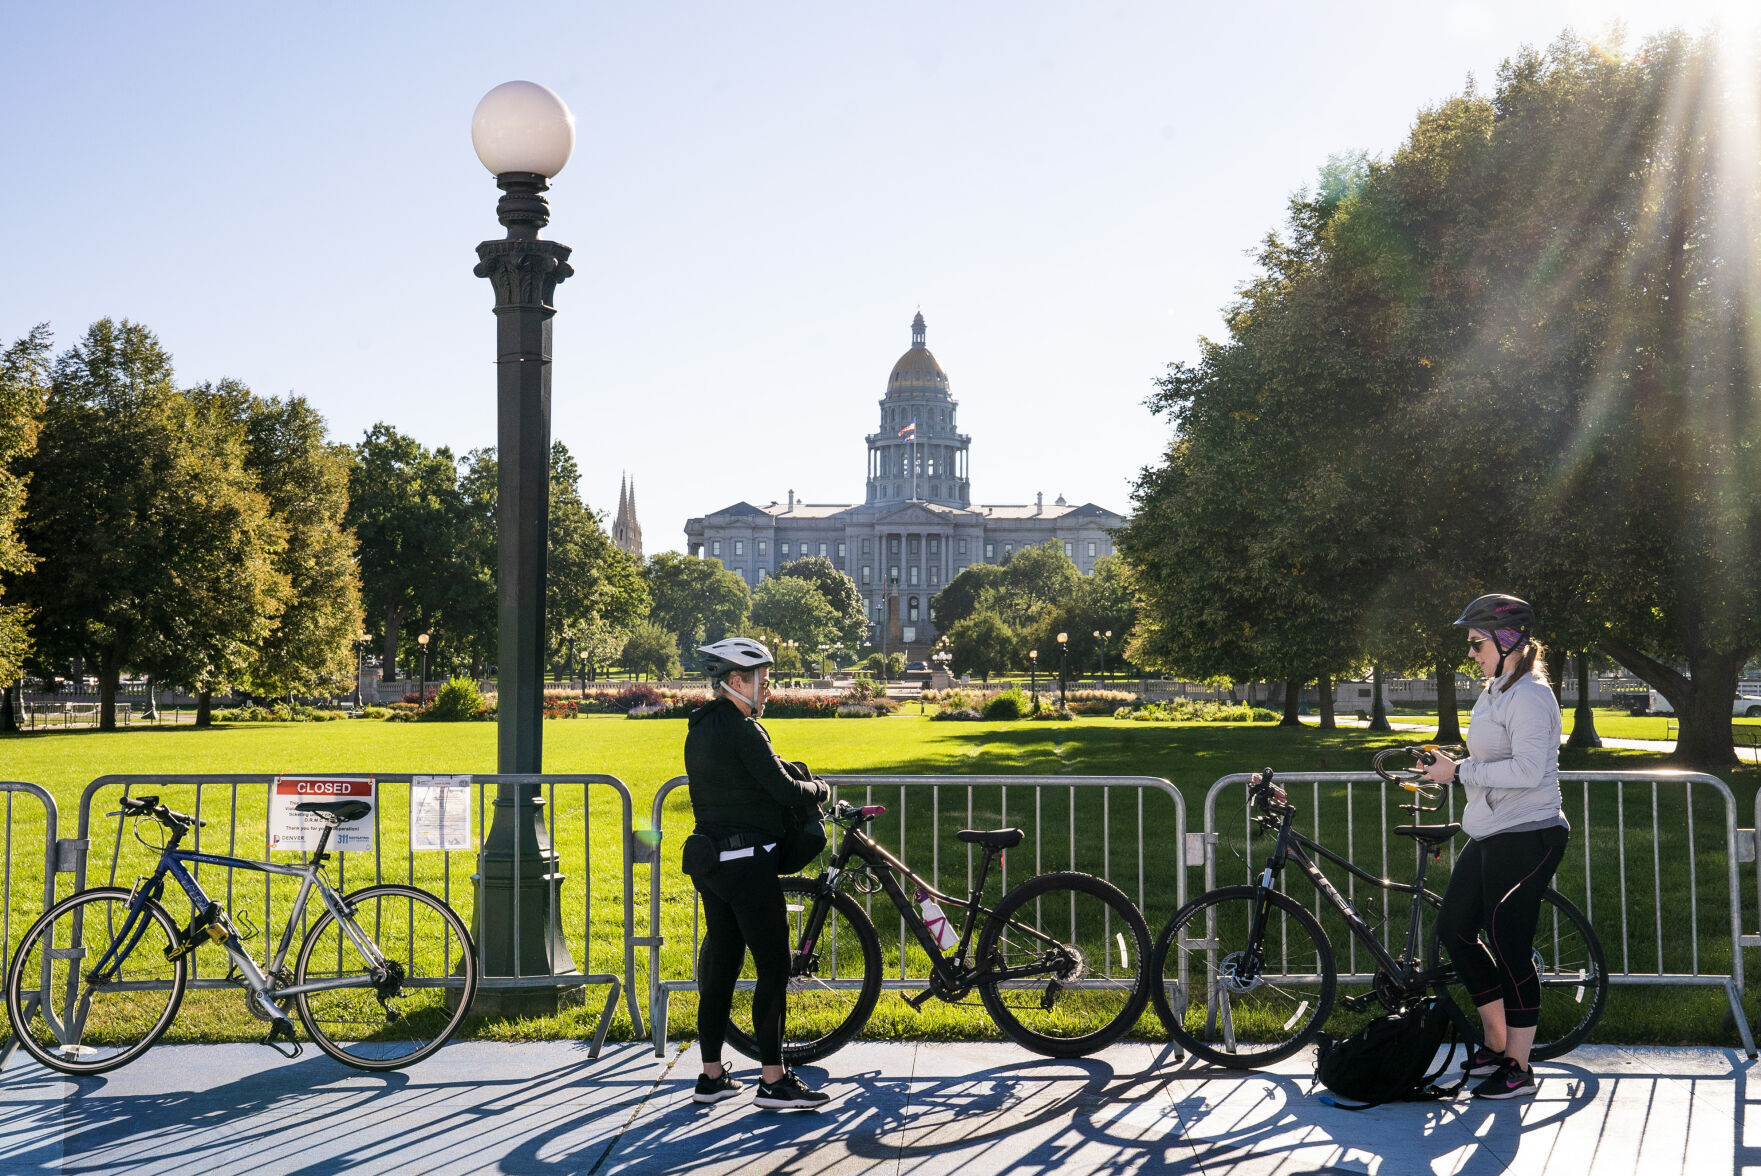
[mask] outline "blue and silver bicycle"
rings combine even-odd
[[[322,874],[334,828],[370,811],[362,800],[310,801],[295,806],[324,823],[316,849],[303,865],[293,866],[178,849],[186,833],[204,822],[169,809],[153,796],[125,798],[118,816],[135,819],[135,836],[161,852],[156,870],[129,889],[111,887],[82,890],[50,908],[27,932],[6,976],[5,999],[19,1045],[44,1065],[68,1074],[96,1074],[137,1059],[164,1034],[178,1011],[188,985],[189,957],[202,943],[222,946],[250,1014],[269,1025],[263,1043],[292,1058],[302,1050],[291,1019],[296,1013],[311,1040],[332,1057],[363,1070],[392,1070],[422,1060],[443,1046],[469,1010],[478,981],[475,951],[466,924],[446,903],[426,891],[402,885],[375,885],[341,896]],[[186,866],[198,863],[298,878],[300,886],[275,952],[261,966],[242,945],[255,932],[208,897]],[[181,929],[162,903],[169,875],[191,902],[191,918]],[[290,968],[287,963],[296,928],[304,924],[307,902],[315,892],[324,908],[307,931]],[[163,844],[153,845],[140,836],[147,820],[167,830]]]

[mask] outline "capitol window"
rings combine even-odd
[[[928,582],[930,586],[936,586],[939,582],[939,569],[936,565],[931,565],[928,570]]]
[[[1097,545],[1095,541],[1087,541],[1087,556],[1092,559],[1096,556],[1096,549]]]
[[[994,543],[985,543],[984,555],[986,562],[995,558],[995,547]]]
[[[968,540],[965,538],[958,538],[956,541],[956,553],[963,556],[968,554]]]
[[[909,598],[908,603],[908,620],[915,623],[919,618],[919,599],[914,596]]]
[[[871,565],[863,565],[861,571],[862,579],[862,583],[867,586],[871,581]]]
[[[839,560],[845,559],[847,555],[847,545],[844,541],[836,544],[836,553]]]
[[[767,577],[767,569],[760,567],[757,571],[757,580],[762,583]]]
[[[767,541],[762,539],[756,540],[756,555],[763,556],[767,554]]]
[[[929,549],[929,554],[934,555],[939,554],[939,537],[933,536],[928,539]]]
[[[898,555],[900,547],[898,536],[892,536],[889,540],[889,554]]]
[[[789,555],[790,551],[790,544],[785,541],[779,543],[779,554],[783,556]]]
[[[920,567],[914,564],[909,567],[909,582],[911,586],[917,586],[919,582],[920,572]]]
[[[871,554],[872,546],[871,548],[872,540],[869,538],[863,538],[861,546],[861,552],[865,555]]]
[[[735,540],[733,543],[733,553],[736,557],[745,555],[743,540]]]
[[[711,555],[718,558],[721,554],[721,542],[718,540],[712,540],[710,545],[711,549]]]
[[[1070,541],[1064,541],[1063,544],[1064,554],[1068,557],[1073,557],[1073,543]]]
[[[817,545],[817,553],[819,557],[824,558],[827,554],[827,543],[822,542]]]

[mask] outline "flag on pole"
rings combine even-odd
[[[914,419],[901,429],[900,429],[897,435],[903,437],[914,439],[916,423]]]

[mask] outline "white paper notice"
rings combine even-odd
[[[470,775],[451,776],[415,776],[411,778],[410,841],[412,850],[468,850],[471,846],[471,822],[472,788]]]
[[[341,824],[330,837],[327,847],[330,851],[372,850],[373,842],[375,791],[373,777],[309,777],[279,776],[273,786],[269,817],[269,850],[316,850],[320,834],[326,826],[316,813],[296,811],[297,804],[315,801],[365,801],[370,810],[358,819]]]

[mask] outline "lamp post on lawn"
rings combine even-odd
[[[357,670],[356,703],[357,709],[364,707],[363,684],[365,673],[365,654],[369,641],[369,634],[362,628],[357,634],[356,642],[357,648]]]
[[[556,285],[573,275],[567,246],[538,237],[548,222],[547,182],[566,166],[575,143],[574,118],[557,94],[533,82],[513,81],[491,89],[472,116],[472,147],[503,193],[496,212],[507,236],[478,244],[474,274],[493,283],[497,347],[498,773],[525,776],[542,771],[543,694],[546,653],[544,613],[549,496],[552,305]],[[479,857],[476,933],[486,979],[476,998],[480,1012],[505,1015],[554,1015],[563,991],[544,983],[544,977],[579,974],[560,929],[561,862],[551,843],[538,783],[499,782],[492,823]],[[539,978],[541,987],[498,987],[495,977]],[[568,989],[578,1003],[582,988]]]
[[[1038,710],[1037,681],[1037,666],[1038,650],[1030,650],[1028,655],[1030,660],[1030,685],[1032,692],[1033,707],[1036,714]]]
[[[1093,635],[1099,643],[1100,653],[1100,671],[1101,685],[1104,690],[1106,684],[1105,673],[1106,642],[1112,637],[1112,631],[1108,630],[1104,632],[1096,630]]]
[[[1067,709],[1066,698],[1067,660],[1068,635],[1065,631],[1057,634],[1057,640],[1060,647],[1059,688],[1059,704],[1060,710]]]
[[[580,651],[579,656],[581,676],[581,689],[584,697],[587,681],[587,675],[589,656],[588,651]]]
[[[418,707],[426,705],[426,680],[428,648],[431,637],[430,632],[422,632],[417,639],[420,651],[419,696]]]

